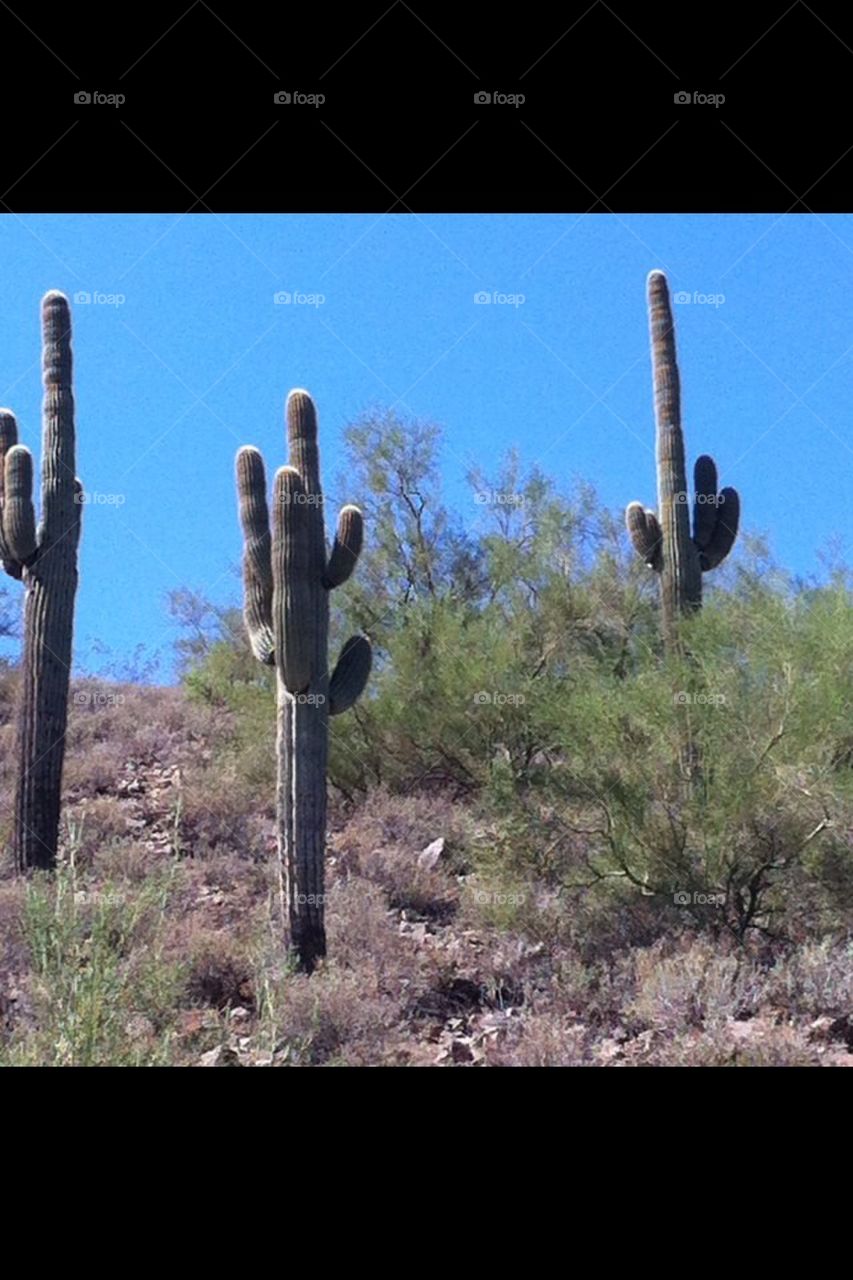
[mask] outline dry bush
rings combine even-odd
[[[723,1024],[728,1019],[750,1016],[761,1007],[766,998],[764,978],[756,965],[738,952],[721,953],[709,940],[701,938],[673,948],[670,944],[657,944],[651,948],[636,952],[634,957],[637,991],[625,1012],[642,1024],[674,1035],[688,1028]]]
[[[436,838],[444,837],[446,843],[441,863],[454,873],[466,870],[468,844],[471,838],[472,820],[467,811],[442,793],[402,796],[379,789],[370,794],[369,801],[354,811],[341,812],[334,824],[336,829],[335,848],[345,869],[359,870],[362,858],[369,858],[375,848],[395,847],[414,857]]]
[[[429,869],[419,864],[415,855],[398,847],[377,849],[359,861],[362,875],[372,880],[384,890],[390,907],[396,910],[404,910],[411,916],[446,923],[455,916],[459,895],[458,884],[440,867]]]
[[[568,1023],[564,1016],[552,1011],[538,1013],[523,1017],[507,1032],[487,1048],[487,1065],[515,1067],[570,1066],[589,1065],[593,1062],[589,1030],[584,1025]]]
[[[93,866],[100,853],[108,858],[110,852],[134,834],[128,829],[128,808],[116,797],[109,795],[97,795],[85,801],[79,801],[65,810],[64,821],[66,833],[74,832],[75,858],[78,866],[82,868]]]
[[[720,1067],[727,1066],[818,1066],[822,1061],[814,1045],[809,1044],[804,1031],[787,1025],[777,1025],[771,1019],[757,1018],[746,1022],[727,1022],[715,1025],[712,1029],[685,1033],[674,1037],[660,1037],[646,1059],[647,1065]]]
[[[228,766],[201,767],[191,764],[182,771],[180,794],[180,837],[183,848],[194,856],[208,857],[213,851],[233,852],[249,860],[265,861],[275,854],[273,815],[274,795],[270,795],[266,807],[259,799]]]
[[[251,979],[252,973],[251,962],[245,951],[227,933],[207,931],[197,927],[187,939],[188,947],[182,1004],[193,1006],[208,1006],[220,1010],[241,1006],[251,1010],[256,1003]]]
[[[853,943],[835,943],[825,940],[800,946],[789,958],[781,959],[767,976],[768,998],[777,1006],[796,1014],[808,1017],[824,1016],[839,1017],[853,1015]]]
[[[378,991],[372,968],[366,964],[356,969],[342,970],[331,962],[309,978],[296,974],[284,984],[276,1002],[277,1048],[290,1065],[320,1065],[332,1062],[349,1065],[378,1065],[388,1050],[392,1033],[400,1018],[399,1005],[393,998]]]

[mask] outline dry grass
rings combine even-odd
[[[228,727],[217,714],[186,706],[176,690],[148,690],[86,685],[72,708],[66,783],[64,861],[56,877],[21,882],[6,871],[0,881],[0,1062],[79,1064],[632,1066],[853,1064],[853,947],[840,941],[748,952],[664,927],[648,903],[613,894],[594,900],[568,899],[536,882],[500,883],[478,861],[477,847],[487,838],[469,810],[439,795],[398,798],[379,792],[357,811],[335,810],[330,834],[327,918],[330,956],[309,979],[293,971],[282,948],[274,859],[272,795],[260,801],[229,754]],[[0,813],[8,812],[9,764],[0,762]],[[433,867],[418,856],[440,836],[446,846]],[[0,738],[10,732],[4,688],[0,686]]]

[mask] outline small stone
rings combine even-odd
[[[444,851],[445,845],[445,841],[444,837],[439,837],[423,849],[417,856],[417,863],[422,869],[429,870],[433,870],[437,865]]]

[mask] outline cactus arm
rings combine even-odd
[[[4,483],[4,510],[3,519],[6,543],[13,559],[25,567],[31,563],[37,552],[35,514],[32,500],[33,482],[33,460],[29,449],[22,445],[15,445],[6,453]]]
[[[322,494],[320,478],[317,419],[315,405],[309,393],[303,389],[294,389],[288,395],[286,405],[286,416],[290,463],[302,476],[306,493],[318,497]]]
[[[640,502],[632,502],[626,509],[626,526],[635,550],[649,567],[658,572],[662,569],[661,533],[655,512],[644,508]]]
[[[720,491],[716,507],[716,521],[711,539],[702,553],[702,570],[707,571],[718,566],[729,554],[737,536],[740,513],[740,500],[736,489],[727,487]]]
[[[273,584],[269,517],[266,498],[266,480],[263,459],[259,451],[251,446],[240,449],[236,459],[236,469],[239,512],[244,541],[243,571],[244,589],[244,618],[254,656],[266,666],[274,663],[274,642],[272,612]]]
[[[44,387],[42,475],[42,523],[39,533],[39,545],[42,553],[64,536],[80,515],[75,508],[74,482],[76,474],[74,408],[72,381],[71,318],[67,298],[56,290],[45,295],[42,305],[43,329],[43,365]]]
[[[343,713],[351,707],[361,695],[366,685],[372,665],[372,648],[369,640],[364,635],[354,635],[348,639],[342,649],[330,681],[329,690],[329,714],[333,716]]]
[[[693,541],[701,552],[706,548],[712,536],[717,519],[717,470],[714,460],[708,455],[701,455],[695,463],[694,476]]]
[[[305,500],[306,492],[301,474],[291,465],[279,469],[275,477],[272,551],[274,644],[284,687],[290,694],[303,693],[310,683],[315,662],[315,630],[313,623],[315,585],[311,573],[312,508]]]
[[[363,519],[361,511],[353,505],[345,505],[339,513],[336,535],[324,578],[324,585],[330,589],[342,585],[351,575],[356,565],[361,550],[363,539]]]
[[[17,423],[14,415],[9,409],[0,409],[0,560],[5,571],[11,576],[20,578],[21,570],[10,550],[5,535],[4,528],[5,482],[4,478],[5,468],[5,458],[9,451],[18,441]]]

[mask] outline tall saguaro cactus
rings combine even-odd
[[[275,475],[272,536],[270,530],[264,462],[259,450],[250,446],[239,449],[236,460],[238,500],[244,539],[244,616],[253,652],[258,660],[277,669],[277,829],[281,889],[293,947],[303,968],[310,972],[326,951],[324,907],[328,717],[345,711],[361,696],[373,661],[370,643],[365,636],[352,636],[344,645],[331,678],[328,667],[329,591],[345,582],[354,569],[362,545],[363,521],[359,508],[348,505],[340,511],[332,554],[327,553],[314,402],[305,390],[293,390],[288,397],[286,414],[291,464],[280,468]]]
[[[18,726],[14,848],[18,870],[53,868],[56,862],[73,630],[74,603],[77,584],[77,554],[81,523],[82,487],[75,476],[75,439],[70,310],[66,296],[53,290],[42,300],[43,358],[42,518],[36,531],[33,501],[33,464],[31,452],[18,442],[17,420],[9,410],[0,410],[0,559],[6,572],[25,584],[25,636]]]
[[[687,488],[684,439],[681,424],[680,385],[676,354],[674,326],[666,275],[657,269],[648,276],[648,294],[656,421],[658,500],[658,514],[635,501],[626,508],[626,524],[635,549],[660,578],[663,635],[667,649],[674,650],[678,647],[678,616],[702,607],[702,574],[718,566],[730,552],[737,534],[740,506],[737,490],[727,487],[717,493],[717,470],[713,459],[706,454],[698,458],[694,471],[693,531],[691,536]]]

